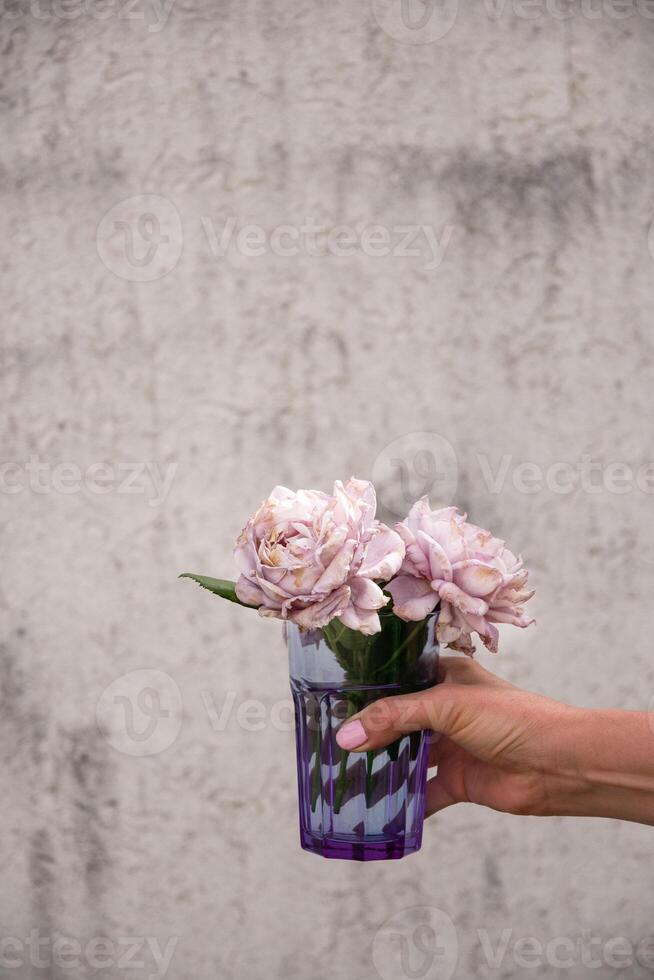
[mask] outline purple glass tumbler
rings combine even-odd
[[[384,749],[360,753],[341,750],[334,735],[346,718],[379,698],[422,690],[437,682],[438,646],[435,636],[436,613],[421,623],[403,623],[393,616],[382,616],[382,632],[370,638],[343,628],[334,632],[333,623],[323,630],[302,631],[293,624],[287,624],[291,687],[295,709],[300,835],[302,849],[327,857],[361,861],[397,859],[421,849],[430,731],[408,733]]]

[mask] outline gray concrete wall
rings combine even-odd
[[[231,544],[246,517],[274,483],[328,488],[335,477],[376,477],[386,517],[430,484],[435,499],[449,497],[522,550],[532,571],[538,627],[504,633],[499,656],[480,659],[514,682],[582,704],[647,708],[654,686],[650,617],[654,572],[651,415],[654,368],[651,314],[654,280],[648,233],[654,213],[654,23],[652,6],[475,4],[403,8],[394,0],[349,4],[171,1],[166,4],[4,0],[1,23],[0,148],[3,387],[2,568],[0,915],[4,977],[161,976],[156,958],[171,940],[167,976],[176,980],[363,980],[397,978],[648,976],[646,953],[621,972],[612,939],[625,935],[634,945],[652,933],[650,829],[611,822],[513,818],[462,805],[430,821],[422,853],[402,862],[367,866],[318,860],[298,849],[292,736],[286,723],[287,675],[279,629],[175,579],[185,569],[231,575]],[[427,905],[443,955],[425,963],[403,910]],[[237,713],[247,698],[264,703],[263,731]],[[573,943],[538,954],[515,943],[524,937]],[[356,231],[338,233],[315,245],[309,223]],[[405,936],[411,959],[403,968],[393,932]]]

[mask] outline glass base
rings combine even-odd
[[[421,846],[421,839],[414,835],[410,838],[403,841],[396,839],[382,839],[376,840],[367,838],[363,841],[355,838],[348,840],[342,837],[318,836],[311,835],[301,828],[300,833],[301,846],[303,850],[330,859],[365,861],[400,859],[408,855],[419,851]]]

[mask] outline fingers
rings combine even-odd
[[[342,725],[336,735],[336,740],[341,748],[352,751],[365,751],[388,745],[409,732],[431,729],[445,733],[455,730],[459,707],[463,704],[461,692],[470,691],[461,685],[444,684],[417,694],[390,697],[374,702]]]
[[[425,816],[428,817],[458,802],[448,791],[437,774],[427,781],[425,800]]]
[[[511,685],[497,677],[468,657],[442,656],[439,668],[439,678],[442,682],[435,687],[417,694],[390,697],[375,702],[345,722],[338,731],[336,739],[341,748],[351,751],[366,751],[388,745],[406,733],[427,729],[447,735],[458,735],[467,724],[475,721],[475,705],[488,698],[494,689],[511,689]]]
[[[456,751],[456,745],[446,736],[436,732],[432,732],[429,737],[428,760],[428,764],[429,768],[439,765]]]

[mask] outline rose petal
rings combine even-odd
[[[498,629],[492,624],[487,622],[487,632],[480,634],[484,644],[489,651],[495,653],[498,651],[499,635]]]
[[[518,627],[525,628],[535,623],[535,619],[526,617],[522,611],[497,610],[493,609],[488,613],[486,617],[489,622],[502,623],[509,623]]]
[[[470,632],[474,631],[478,633],[487,648],[492,652],[497,652],[497,646],[499,637],[499,633],[496,627],[486,620],[483,616],[467,615],[466,618]]]
[[[485,597],[492,593],[503,581],[502,573],[496,568],[473,559],[469,559],[455,564],[452,569],[453,580],[458,587],[470,595],[477,597]]]
[[[465,614],[470,613],[474,615],[484,615],[488,610],[488,605],[483,599],[475,597],[469,595],[452,582],[437,583],[439,595]]]
[[[356,541],[352,540],[347,540],[332,560],[324,572],[318,579],[313,587],[313,591],[317,593],[325,593],[341,586],[347,578],[356,545]]]
[[[374,519],[376,507],[376,497],[374,489],[371,483],[351,478],[345,486],[339,481],[334,482],[333,495],[333,511],[334,519],[337,524],[348,524],[361,522],[362,527],[368,527]]]
[[[334,618],[340,616],[342,611],[347,607],[350,599],[350,590],[347,585],[333,592],[322,601],[312,602],[304,608],[295,608],[293,604],[299,600],[291,599],[285,606],[288,619],[305,628],[318,628],[325,625]]]
[[[500,590],[497,595],[493,597],[492,606],[494,610],[511,608],[516,606],[520,606],[535,594],[535,590],[525,591],[510,590]]]
[[[448,643],[450,648],[463,653],[470,657],[474,656],[475,648],[472,642],[470,634],[465,632],[461,632],[458,638],[452,642]]]
[[[444,549],[439,543],[432,539],[422,531],[418,531],[416,537],[428,561],[428,575],[430,579],[437,579],[447,581],[451,581],[452,577],[452,567],[448,557]]]
[[[407,528],[397,523],[396,529],[404,541],[405,547],[405,559],[402,567],[402,571],[420,577],[431,578],[428,553],[412,532]]]
[[[381,588],[376,583],[369,579],[360,577],[352,578],[350,583],[352,599],[352,602],[362,609],[367,610],[374,610],[382,608],[390,601],[388,597],[384,595]]]
[[[431,514],[431,510],[427,496],[424,496],[414,503],[410,510],[405,522],[406,526],[411,529],[414,533],[421,527],[421,521],[424,516]]]
[[[387,584],[386,589],[393,597],[394,604],[393,609],[394,614],[406,621],[420,621],[432,612],[438,601],[438,594],[431,587],[430,583],[423,579],[410,576],[398,576]]]
[[[267,581],[262,575],[256,575],[256,581],[264,593],[266,597],[274,601],[275,604],[280,604],[285,600],[289,598],[289,593],[275,583]]]
[[[372,635],[381,631],[381,625],[378,613],[374,611],[363,609],[357,605],[351,603],[339,614],[339,618],[342,623],[350,629],[357,630],[366,635]]]
[[[244,574],[255,572],[258,565],[257,553],[244,531],[241,536],[245,535],[242,541],[240,536],[234,549],[233,553],[235,560],[240,572]]]
[[[283,614],[281,608],[275,608],[263,606],[259,606],[258,613],[261,617],[267,618],[284,619]]]
[[[325,536],[321,541],[315,552],[317,560],[322,564],[323,568],[327,567],[338,553],[347,539],[348,530],[346,526],[337,527],[339,526],[330,525],[329,529]]]
[[[264,603],[265,599],[265,595],[259,586],[255,583],[248,579],[245,575],[241,574],[235,585],[235,591],[238,599],[245,604],[252,606],[258,606]]]
[[[465,557],[465,540],[463,531],[454,514],[450,520],[442,521],[436,521],[429,527],[422,529],[441,546],[447,555],[451,565]]]
[[[375,533],[366,548],[364,558],[357,575],[372,579],[386,581],[396,574],[400,569],[405,553],[405,546],[399,534],[384,525],[379,525],[379,529]]]
[[[439,621],[437,625],[436,634],[439,643],[448,644],[457,639],[462,631],[459,628],[445,624],[441,625]]]

